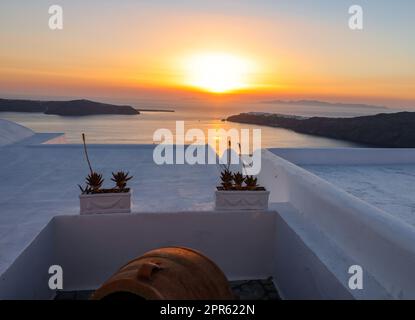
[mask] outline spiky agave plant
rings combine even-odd
[[[128,173],[121,171],[114,173],[113,171],[111,180],[116,183],[117,188],[121,190],[125,189],[128,181],[132,179],[133,177],[134,176],[129,176],[129,172],[126,172]]]
[[[232,172],[228,169],[224,169],[221,173],[220,179],[221,177],[221,183],[222,187],[226,190],[228,190],[232,188],[233,176]]]
[[[241,174],[243,173],[238,172],[233,175],[233,178],[236,190],[237,189],[242,189],[242,184],[244,183],[245,179],[245,177]]]
[[[92,192],[98,192],[102,186],[104,181],[102,174],[99,174],[95,172],[91,172],[86,178],[86,183]]]
[[[245,184],[246,184],[248,190],[253,190],[257,188],[258,187],[257,178],[253,176],[246,176],[245,180]]]
[[[79,189],[81,190],[81,194],[90,194],[92,193],[92,189],[89,186],[83,187],[82,186],[78,184]]]

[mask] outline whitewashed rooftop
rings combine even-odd
[[[0,147],[3,146],[15,143],[22,140],[26,139],[36,134],[31,130],[27,128],[10,121],[2,119],[0,119]]]
[[[2,181],[0,185],[0,275],[49,221],[55,215],[79,215],[79,189],[77,184],[83,184],[84,178],[89,173],[81,145],[40,145],[36,143],[54,135],[36,135],[27,142],[0,148],[0,174]],[[213,191],[217,181],[218,169],[217,165],[177,165],[159,166],[154,163],[152,156],[154,145],[90,145],[88,150],[94,170],[103,173],[105,180],[104,185],[110,187],[114,183],[110,180],[112,171],[127,170],[134,177],[129,184],[133,188],[132,212],[161,212],[199,210],[211,210],[213,206]]]
[[[322,165],[304,166],[304,168],[311,172],[328,181],[334,185],[388,213],[399,218],[415,227],[415,165],[384,164],[386,165]]]

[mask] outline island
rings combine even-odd
[[[349,118],[309,117],[302,117],[285,115],[268,113],[243,113],[231,116],[225,120],[232,122],[252,124],[265,126],[285,128],[300,133],[348,141],[371,146],[397,148],[415,148],[415,112],[382,113],[374,115]]]
[[[145,109],[139,108],[141,109],[135,109],[138,110],[140,112],[146,112],[163,113],[172,113],[176,111],[172,109],[155,109],[149,108]]]
[[[352,103],[330,102],[315,100],[276,100],[269,100],[261,101],[261,103],[266,104],[282,104],[299,106],[322,107],[341,107],[362,109],[390,109],[385,106],[376,105],[360,104]]]
[[[120,115],[137,115],[141,113],[131,106],[123,105],[116,105],[91,101],[86,99],[65,101],[44,101],[30,100],[8,99],[0,99],[0,112],[21,112],[42,113],[50,115],[71,116],[105,115],[107,114]]]

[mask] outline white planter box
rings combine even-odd
[[[114,213],[131,213],[131,189],[129,192],[119,193],[108,193],[96,194],[80,195],[80,215],[89,214]]]
[[[268,208],[269,191],[250,191],[246,190],[240,191],[233,190],[229,191],[220,190],[216,190],[215,195],[215,209],[218,210],[267,210]]]

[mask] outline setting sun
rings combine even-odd
[[[243,89],[249,87],[249,74],[252,70],[252,65],[248,60],[229,54],[201,54],[190,57],[186,63],[187,83],[190,86],[214,93],[224,93]]]

